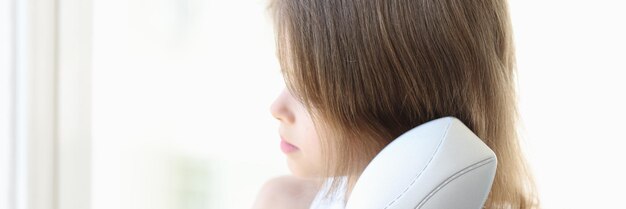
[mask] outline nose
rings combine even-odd
[[[279,96],[275,99],[275,101],[271,104],[270,109],[271,114],[277,119],[282,122],[288,123],[292,123],[295,121],[294,114],[291,109],[290,106],[290,96],[289,92],[285,89],[283,89]]]

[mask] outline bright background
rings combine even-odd
[[[93,209],[180,208],[250,208],[257,191],[265,180],[273,176],[288,173],[283,155],[279,148],[278,122],[269,113],[271,103],[280,92],[283,84],[274,50],[273,30],[264,11],[265,1],[254,0],[218,1],[190,0],[95,0],[94,4],[93,93],[93,186]]]
[[[85,34],[91,44],[88,69],[91,74],[85,81],[89,98],[87,113],[65,108],[63,114],[76,115],[88,114],[90,151],[85,175],[90,185],[85,194],[74,194],[75,190],[63,191],[68,197],[88,194],[91,209],[166,209],[210,209],[250,208],[257,192],[264,181],[272,177],[289,173],[279,148],[278,123],[270,114],[269,107],[284,85],[276,60],[272,27],[264,9],[266,0],[92,0],[91,10],[84,15],[90,17],[91,33]],[[626,112],[625,52],[626,46],[625,7],[615,1],[511,0],[510,5],[517,53],[519,106],[522,118],[520,126],[524,148],[536,178],[544,208],[552,209],[599,208],[620,208],[626,185],[623,147]],[[23,0],[0,0],[0,119],[0,204],[0,208],[27,209],[20,201],[38,201],[12,192],[21,191],[20,184],[12,183],[23,174],[15,169],[25,162],[14,148],[19,145],[14,123],[20,115],[13,112],[21,107],[17,96],[21,94],[13,79],[20,69],[14,65],[14,40],[21,37],[15,34],[11,8]],[[73,152],[60,150],[61,154],[72,156]],[[55,174],[59,178],[69,178],[62,172]],[[34,175],[49,176],[49,172]]]

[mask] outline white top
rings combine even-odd
[[[344,195],[347,184],[347,179],[344,175],[337,180],[342,182],[340,186],[334,196],[330,196],[330,198],[324,199],[323,196],[325,192],[329,190],[330,186],[330,179],[327,179],[322,186],[320,190],[316,195],[311,204],[310,209],[345,209],[345,200]]]

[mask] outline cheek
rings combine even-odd
[[[292,157],[291,168],[295,171],[301,175],[311,177],[315,177],[320,175],[323,164],[322,155],[321,157],[320,141],[318,137],[313,128],[308,127],[302,132],[302,140],[300,144],[300,153]]]
[[[317,133],[314,125],[311,119],[307,113],[305,116],[305,120],[303,120],[303,124],[304,144],[303,150],[304,154],[309,162],[317,169],[320,167],[322,161],[321,156],[321,146],[319,137]]]
[[[308,139],[306,143],[305,156],[306,154],[308,159],[316,168],[320,167],[322,160],[321,152],[321,148],[319,139],[316,135],[312,135],[307,138]]]
[[[297,145],[300,149],[300,152],[293,155],[290,160],[290,166],[292,170],[304,176],[319,176],[321,172],[321,168],[323,167],[323,163],[320,146],[320,140],[318,136],[313,122],[309,114],[300,105],[294,109],[298,123],[296,132],[300,140]]]
[[[309,166],[316,169],[318,168],[321,161],[320,145],[319,140],[319,139],[314,131],[307,130],[304,133],[302,144],[302,148],[301,148],[303,160]]]

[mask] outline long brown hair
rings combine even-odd
[[[277,53],[287,88],[310,112],[319,133],[326,164],[323,172],[326,177],[348,176],[348,187],[352,188],[363,169],[380,150],[398,136],[416,126],[439,117],[453,116],[461,120],[496,153],[498,160],[497,173],[484,208],[539,208],[539,203],[533,179],[519,145],[516,129],[518,114],[515,87],[515,58],[507,1],[501,0],[270,0],[269,9],[273,19],[276,33]],[[336,190],[339,183],[334,179],[331,192]]]

